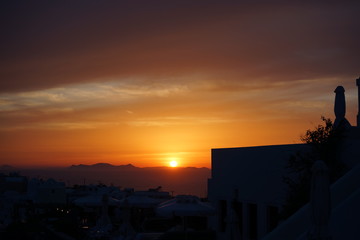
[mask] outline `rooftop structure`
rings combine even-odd
[[[301,209],[297,216],[291,217],[283,223],[278,223],[278,214],[284,203],[287,186],[282,179],[286,172],[285,166],[290,156],[298,152],[310,151],[310,146],[303,144],[293,144],[289,145],[262,146],[254,147],[212,149],[212,175],[208,182],[208,199],[217,210],[216,216],[210,218],[209,224],[217,233],[218,240],[235,239],[236,231],[239,238],[245,240],[268,239],[307,239],[303,236],[308,230],[310,219],[310,208]],[[345,216],[344,211],[350,207],[345,204],[357,204],[355,200],[358,196],[360,182],[353,178],[358,172],[360,156],[360,77],[356,82],[359,89],[359,113],[357,119],[357,126],[352,126],[346,118],[346,108],[345,89],[339,85],[335,90],[335,97],[334,110],[335,116],[334,127],[342,129],[342,140],[338,147],[338,157],[351,170],[331,187],[332,201],[336,203],[332,207],[335,216],[342,216],[342,220],[330,217],[330,226],[337,226],[336,221],[350,221]],[[345,227],[329,233],[339,239],[341,231],[348,228],[353,224],[341,224]],[[358,207],[354,206],[353,210],[357,211]],[[358,233],[356,240],[360,238]],[[360,212],[355,213],[359,216]]]

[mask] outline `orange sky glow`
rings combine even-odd
[[[127,1],[109,3],[93,1],[78,1],[72,4],[45,2],[36,5],[8,3],[4,8],[2,26],[0,80],[0,163],[16,166],[64,166],[105,162],[116,165],[131,164],[139,167],[166,166],[175,158],[179,167],[210,167],[210,150],[216,148],[299,143],[301,134],[320,123],[321,114],[333,119],[334,88],[339,85],[345,86],[347,101],[347,118],[354,125],[357,112],[357,92],[355,81],[359,73],[359,23],[357,15],[360,5],[354,1],[349,4],[307,4],[300,2],[256,5],[226,1],[220,4],[210,0],[207,4],[182,1],[161,1],[157,4],[144,2],[135,4]]]

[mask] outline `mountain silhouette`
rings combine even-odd
[[[112,169],[116,170],[121,169],[128,169],[137,168],[131,164],[123,165],[118,165],[118,166],[107,163],[95,163],[97,164],[87,165],[83,164],[75,165],[71,165],[69,168],[69,169],[74,170],[84,170],[89,169],[93,170],[100,169],[106,169],[110,170]]]
[[[12,168],[11,171],[16,171],[25,176],[45,179],[52,178],[56,180],[65,182],[67,186],[87,184],[104,184],[117,186],[123,188],[133,188],[136,190],[145,190],[159,186],[165,191],[173,192],[175,195],[182,194],[190,194],[202,197],[206,197],[207,181],[212,172],[207,168],[185,167],[169,168],[171,167],[148,167],[140,168],[131,164],[123,165],[114,165],[107,163],[97,163],[90,165],[82,164],[65,167],[39,168],[35,168],[31,169],[27,168]],[[0,169],[0,172],[10,172],[5,170]]]

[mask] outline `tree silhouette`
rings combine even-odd
[[[342,138],[342,128],[334,128],[332,120],[323,116],[320,118],[324,123],[318,125],[312,130],[308,129],[304,135],[300,137],[301,141],[310,147],[310,151],[300,151],[292,155],[288,160],[286,167],[287,171],[287,175],[283,177],[283,181],[288,185],[288,191],[280,218],[284,219],[288,218],[309,201],[311,178],[311,167],[316,160],[323,160],[327,165],[329,169],[330,182],[333,183],[345,173],[345,165],[340,161],[339,154],[339,148]]]

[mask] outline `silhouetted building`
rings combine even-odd
[[[264,239],[268,240],[283,239],[305,239],[310,226],[310,208],[307,204],[283,223],[278,223],[278,214],[285,201],[287,186],[282,179],[286,172],[285,166],[291,155],[297,152],[310,151],[309,146],[304,144],[294,144],[290,145],[263,146],[255,147],[212,149],[212,175],[208,182],[208,196],[209,200],[217,210],[216,216],[210,218],[209,224],[216,231],[218,240],[236,239],[251,240]],[[360,125],[356,127],[351,126],[345,116],[346,110],[344,88],[340,86],[335,89],[336,96],[334,110],[336,118],[333,126],[342,129],[342,140],[337,147],[337,158],[341,160],[349,170],[346,174],[334,183],[331,187],[332,217],[330,219],[330,233],[333,239],[360,239],[360,233],[356,224],[360,221]],[[356,82],[359,87],[360,78]],[[359,98],[359,113],[360,111],[360,96]]]
[[[208,196],[209,200],[217,209],[218,215],[210,219],[209,225],[218,231],[218,239],[230,239],[229,235],[232,225],[229,218],[231,214],[235,214],[237,218],[239,230],[244,239],[259,239],[274,228],[277,224],[278,213],[286,197],[286,185],[282,182],[282,177],[285,172],[285,166],[290,156],[298,151],[306,151],[309,147],[302,144],[284,145],[238,148],[212,149],[212,173],[211,178],[208,183]]]
[[[29,181],[27,193],[30,201],[31,199],[33,203],[46,204],[66,204],[66,194],[65,183],[61,182],[58,182],[53,179],[49,179],[45,181],[43,180],[36,179],[34,178]]]
[[[0,194],[1,194],[7,191],[15,191],[21,193],[26,192],[27,186],[27,178],[23,176],[21,176],[17,173],[9,173],[8,175],[2,174],[0,174]]]

